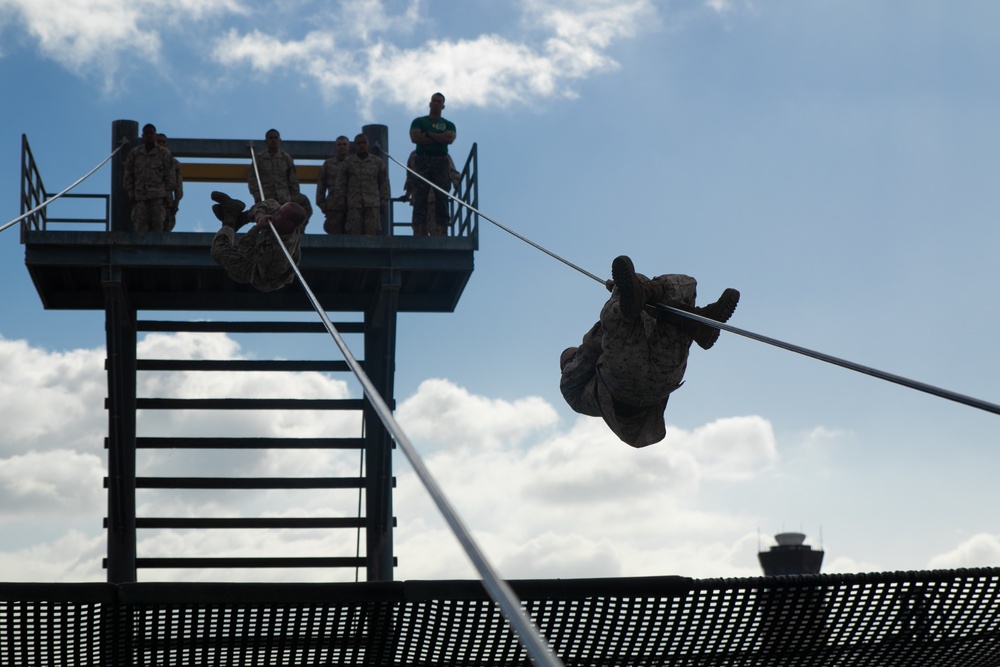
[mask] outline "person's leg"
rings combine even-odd
[[[143,200],[134,202],[131,212],[132,230],[139,233],[145,233],[149,231],[149,220],[148,201]]]
[[[381,231],[380,209],[377,207],[365,207],[363,210],[363,233],[367,236],[372,236],[379,235]]]
[[[341,235],[345,233],[344,218],[343,211],[338,210],[327,213],[324,224],[324,230],[327,234],[334,235]]]
[[[363,218],[363,209],[359,207],[352,207],[347,209],[345,224],[345,233],[351,235],[358,235],[362,234],[364,229]]]
[[[414,185],[412,197],[413,205],[413,220],[418,222],[427,220],[428,200],[428,194],[431,189],[428,183],[421,178],[414,178]],[[418,155],[415,159],[414,168],[417,173],[425,178],[429,178],[432,173],[431,169],[432,159],[425,156]]]
[[[450,225],[450,219],[448,203],[449,197],[434,189],[434,214],[437,227],[437,235],[446,236]],[[447,156],[438,156],[434,162],[434,167],[431,179],[436,185],[447,193],[451,185],[450,174],[450,164]]]
[[[163,232],[166,218],[166,210],[163,199],[158,198],[147,201],[149,210],[148,215],[148,231],[153,232]]]
[[[596,369],[601,350],[602,326],[597,322],[585,335],[579,347],[565,349],[560,358],[561,377],[560,382],[560,390],[568,404],[575,412],[590,416],[602,416],[600,409],[596,385],[598,381]]]

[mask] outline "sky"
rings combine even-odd
[[[698,278],[700,304],[733,286],[743,293],[733,326],[992,402],[1000,402],[996,299],[1000,154],[999,4],[933,0],[675,0],[538,0],[435,2],[412,0],[0,0],[0,85],[8,92],[0,143],[0,224],[19,216],[20,141],[26,134],[49,193],[65,188],[109,155],[113,120],[149,121],[173,138],[260,139],[273,126],[288,140],[330,140],[374,122],[389,127],[389,152],[402,160],[410,150],[407,128],[437,90],[448,97],[444,115],[457,124],[456,163],[478,146],[481,208],[489,216],[595,275],[609,277],[612,258],[628,253],[643,274],[684,273]],[[712,350],[692,349],[685,385],[669,398],[666,440],[643,450],[627,447],[600,420],[573,414],[558,393],[558,356],[592,326],[607,295],[602,286],[483,220],[473,275],[454,313],[399,315],[396,390],[397,418],[492,564],[507,579],[679,575],[699,578],[758,576],[757,557],[779,531],[800,531],[826,553],[823,572],[861,572],[1000,565],[997,416],[725,332]],[[0,326],[0,570],[7,581],[102,581],[106,390],[103,312],[45,311],[25,268],[17,227],[0,234],[0,269],[4,286]],[[475,572],[399,451],[394,454],[397,580],[472,578]],[[138,556],[354,555],[356,535],[343,531],[210,532],[141,531]],[[140,516],[353,516],[357,495],[290,492],[231,497],[224,492],[143,492],[138,495]],[[139,378],[139,396],[359,397],[360,385],[342,374],[146,374]],[[358,455],[271,452],[139,453],[139,474],[353,475]],[[139,435],[337,436],[356,433],[359,425],[341,414],[139,414]],[[141,358],[340,358],[329,338],[150,334],[140,337]],[[354,581],[355,571],[226,571],[233,581]],[[188,186],[176,232],[214,230],[206,187]],[[218,580],[218,571],[139,571],[140,580]],[[108,193],[111,173],[106,165],[75,192]],[[389,166],[394,196],[401,192],[403,170]],[[360,339],[345,337],[360,359]]]

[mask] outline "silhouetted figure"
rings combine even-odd
[[[294,280],[295,274],[268,223],[272,223],[297,266],[301,258],[300,241],[307,215],[301,206],[293,202],[281,204],[272,199],[266,199],[246,211],[244,203],[220,192],[212,192],[211,196],[217,203],[211,208],[222,224],[211,245],[211,255],[235,282],[251,284],[259,290],[264,292],[280,289]],[[240,239],[236,241],[236,231],[252,220],[256,223]]]
[[[647,308],[647,304],[660,303],[725,323],[735,310],[739,299],[738,290],[726,289],[718,301],[703,308],[695,307],[696,283],[694,278],[679,274],[667,274],[650,279],[636,273],[629,257],[619,256],[612,264],[612,280],[605,283],[612,295],[602,308],[600,319],[584,337],[579,347],[567,348],[560,357],[561,377],[560,388],[570,408],[581,414],[601,417],[622,441],[634,447],[642,447],[661,441],[665,436],[664,411],[670,394],[681,386],[692,340],[707,351],[719,337],[718,329],[673,313]]]

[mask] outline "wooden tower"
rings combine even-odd
[[[146,372],[252,371],[346,372],[344,360],[174,360],[137,358],[139,333],[199,331],[277,335],[325,331],[320,321],[281,321],[281,314],[313,310],[299,283],[269,294],[232,282],[208,254],[213,234],[184,231],[184,210],[212,205],[185,197],[177,231],[141,235],[130,231],[130,208],[121,186],[125,156],[138,141],[138,123],[123,119],[112,124],[112,149],[127,143],[112,159],[110,195],[67,195],[103,199],[107,213],[102,219],[54,218],[43,209],[21,223],[26,264],[45,309],[104,310],[106,321],[108,449],[107,579],[112,583],[136,582],[139,568],[365,567],[368,581],[393,580],[392,440],[366,399],[327,400],[319,399],[173,398],[137,395],[137,375]],[[387,404],[392,408],[398,312],[453,312],[471,275],[478,238],[477,217],[461,206],[453,210],[452,224],[447,237],[412,237],[409,223],[394,224],[391,210],[384,216],[382,237],[330,236],[322,232],[322,212],[316,211],[303,239],[300,270],[326,312],[353,313],[356,320],[335,324],[341,333],[363,334],[363,351],[352,351]],[[242,518],[136,517],[136,489],[364,489],[365,509],[363,517]],[[195,449],[363,449],[366,466],[361,477],[347,478],[149,477],[136,476],[136,450],[159,448]],[[137,531],[160,529],[363,529],[366,535],[364,556],[253,558],[144,558],[137,550]],[[136,410],[319,410],[361,411],[364,432],[349,438],[282,438],[156,437],[136,435]],[[186,182],[241,183],[222,190],[244,194],[251,141],[170,138],[170,150],[181,163]],[[332,154],[332,141],[285,141],[281,147],[295,157],[304,193],[312,198],[320,161]],[[49,198],[25,137],[22,143],[22,214]],[[478,207],[476,150],[474,146],[462,171],[460,197]],[[371,144],[389,152],[387,127],[373,124],[363,128]],[[211,321],[164,320],[156,316],[158,311],[198,312]],[[227,311],[266,312],[260,321],[225,321]],[[331,341],[331,356],[339,356]]]

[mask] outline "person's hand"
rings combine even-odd
[[[609,279],[605,281],[605,285],[606,289],[610,292],[612,292],[614,288],[614,281],[611,279]]]

